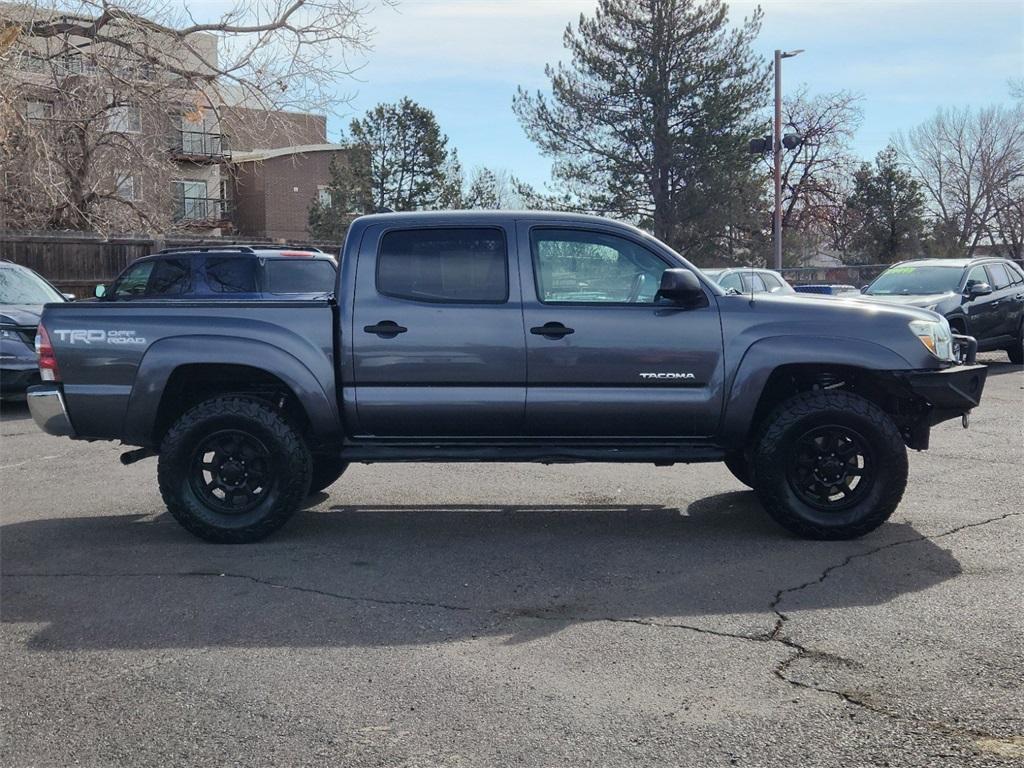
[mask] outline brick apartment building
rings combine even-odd
[[[123,69],[107,66],[96,54],[80,55],[74,41],[62,41],[56,55],[47,41],[30,41],[12,71],[20,91],[18,109],[36,130],[61,131],[72,108],[63,103],[65,93],[88,84],[99,95],[120,87],[128,100],[117,94],[98,127],[131,145],[142,161],[126,166],[122,156],[98,154],[94,165],[97,183],[116,190],[116,197],[144,210],[157,211],[172,222],[172,231],[204,235],[236,234],[287,239],[307,238],[308,209],[328,181],[330,156],[341,148],[327,144],[324,115],[268,111],[221,103],[197,103],[197,95],[166,89],[164,104],[143,106],[131,100],[133,78],[156,86],[158,76],[144,65]],[[46,182],[26,174],[7,172],[4,179],[8,201],[36,193],[32,185]],[[208,61],[217,62],[218,37],[210,34],[191,35],[188,44]],[[16,18],[47,13],[32,5],[0,3],[0,17]],[[164,53],[186,61],[191,54],[185,50]],[[0,228],[5,227],[4,195],[0,195]],[[159,158],[159,162],[145,162],[145,158]]]

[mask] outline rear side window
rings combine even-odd
[[[1010,278],[1014,284],[1019,284],[1024,283],[1024,275],[1016,264],[1006,263],[1004,265]]]
[[[743,275],[746,291],[757,293],[767,292],[766,286],[760,275],[756,273],[747,273]]]
[[[310,293],[331,293],[334,289],[336,272],[332,264],[324,260],[314,260],[291,258],[267,259],[264,268],[264,292],[275,294]]]
[[[993,289],[998,290],[1007,287],[1011,282],[1004,265],[998,264],[989,264],[986,266],[990,276]]]
[[[761,277],[768,291],[773,293],[781,291],[783,288],[781,281],[773,275],[765,273],[761,273]]]
[[[504,303],[508,297],[508,268],[505,238],[501,230],[489,228],[451,228],[392,231],[383,236],[377,260],[376,286],[381,294],[419,301],[452,303]]]
[[[210,258],[206,264],[206,281],[211,291],[219,293],[253,293],[257,292],[256,281],[256,258],[235,257],[233,258]]]
[[[189,259],[166,259],[156,261],[149,278],[146,294],[148,296],[170,296],[179,295],[189,292],[191,288],[191,267]]]

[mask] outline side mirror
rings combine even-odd
[[[691,304],[696,301],[704,298],[704,293],[701,283],[694,273],[687,269],[679,268],[672,268],[664,271],[661,278],[660,288],[655,295],[655,299],[661,297],[669,300],[677,304]]]
[[[990,295],[993,291],[992,287],[986,282],[972,283],[967,289],[967,295],[970,300],[981,296]]]
[[[869,286],[868,285],[864,285],[859,288],[860,293],[865,294],[867,291]]]
[[[106,284],[98,284],[95,288],[94,293],[95,297],[99,298],[103,298],[106,294]]]
[[[68,301],[73,301],[76,299],[76,295],[72,293],[62,293],[63,298]]]

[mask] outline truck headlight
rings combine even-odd
[[[938,359],[949,362],[954,361],[950,326],[943,316],[938,321],[918,320],[912,321],[908,324],[911,330],[931,353]]]

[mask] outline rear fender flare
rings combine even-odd
[[[150,345],[138,367],[123,425],[124,443],[148,446],[152,443],[159,409],[166,385],[175,370],[184,365],[240,365],[259,369],[280,379],[295,395],[308,418],[312,434],[320,441],[336,436],[340,426],[336,401],[324,391],[320,382],[304,363],[279,347],[256,340],[212,335],[165,338]]]

